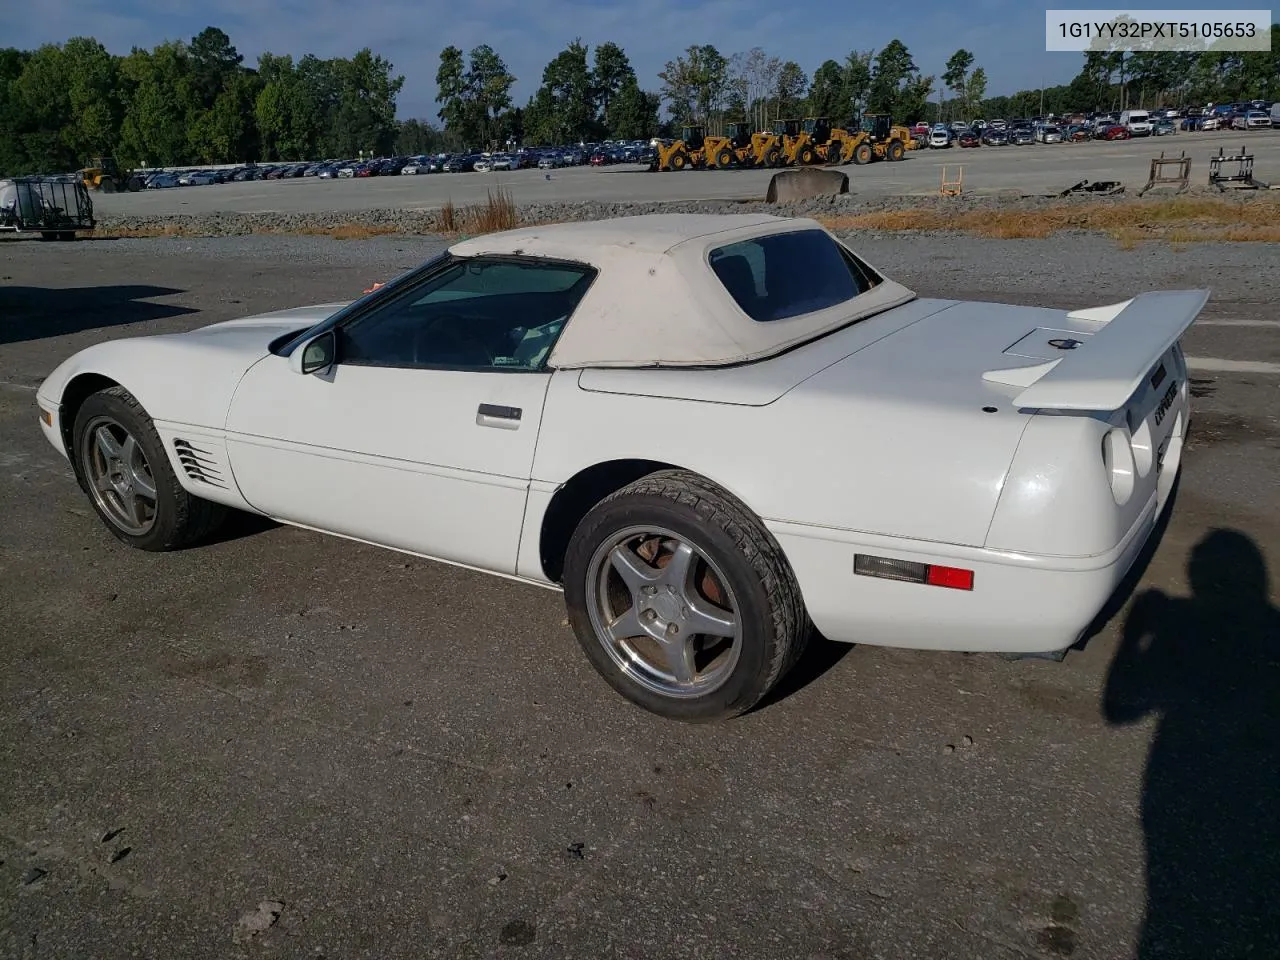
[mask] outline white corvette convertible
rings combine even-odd
[[[1148,292],[1122,303],[1072,312],[918,297],[862,260],[815,221],[764,216],[665,215],[529,228],[470,239],[357,301],[276,312],[177,334],[114,340],[80,351],[55,369],[38,391],[41,422],[111,532],[142,550],[174,549],[208,534],[228,507],[564,591],[573,628],[591,662],[619,692],[647,709],[685,721],[729,717],[753,706],[795,662],[813,625],[831,640],[968,651],[1055,653],[1072,646],[1108,599],[1153,531],[1177,473],[1189,409],[1185,361],[1177,341],[1206,303],[1207,291]]]

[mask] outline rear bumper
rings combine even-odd
[[[1166,487],[1152,497],[1122,542],[1106,554],[1085,558],[1040,557],[861,534],[780,522],[766,524],[779,542],[798,579],[810,617],[820,632],[833,641],[907,648],[974,652],[1051,653],[1065,650],[1077,642],[1117,590],[1149,540],[1168,504],[1168,490],[1179,467],[1172,465]],[[974,589],[967,591],[854,575],[854,555],[859,553],[974,570]]]

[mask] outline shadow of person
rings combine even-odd
[[[1126,622],[1121,644],[1110,670],[1104,696],[1104,714],[1110,724],[1131,724],[1151,714],[1159,718],[1146,769],[1142,806],[1147,858],[1147,911],[1138,951],[1140,959],[1280,957],[1280,611],[1270,604],[1266,564],[1260,549],[1244,533],[1215,529],[1192,549],[1187,566],[1193,596],[1178,599],[1153,588],[1138,597]]]

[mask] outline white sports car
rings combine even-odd
[[[1206,303],[1207,291],[1156,292],[1079,312],[921,298],[872,267],[813,220],[756,216],[659,215],[528,228],[469,239],[357,301],[280,311],[176,334],[114,340],[80,351],[58,367],[38,390],[41,425],[117,538],[147,551],[175,548],[208,534],[227,507],[564,591],[574,632],[592,663],[620,693],[653,712],[688,721],[730,717],[755,705],[798,658],[812,626],[834,641],[969,651],[1059,653],[1078,641],[1155,529],[1177,472],[1189,414],[1186,368],[1178,340]]]

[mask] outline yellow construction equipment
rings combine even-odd
[[[864,114],[860,121],[852,142],[852,147],[848,151],[850,159],[857,164],[865,164],[877,160],[899,161],[904,159],[906,150],[915,149],[915,143],[906,127],[894,125],[891,116],[884,114]]]
[[[703,149],[707,166],[717,169],[725,169],[758,165],[753,146],[753,135],[749,125],[745,123],[736,122],[728,124],[727,136],[709,136],[704,139]]]
[[[798,120],[782,120],[774,124],[774,131],[781,134],[783,147],[783,160],[786,165],[808,166],[822,161],[814,135],[817,131],[818,118],[809,118],[802,122]]]
[[[689,125],[682,128],[681,137],[669,143],[658,143],[650,169],[658,171],[680,171],[691,168],[700,169],[706,166],[707,159],[706,140],[703,125]]]
[[[776,168],[784,165],[784,150],[783,133],[779,130],[781,122],[774,124],[774,129],[767,131],[757,131],[751,134],[750,148],[754,165],[759,167]]]
[[[113,158],[109,157],[93,158],[87,166],[77,171],[77,176],[88,190],[99,190],[107,193],[125,190],[136,192],[142,188],[141,179],[131,174],[123,174]]]

